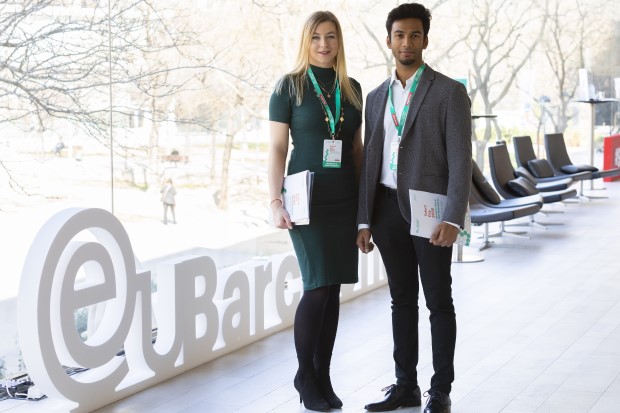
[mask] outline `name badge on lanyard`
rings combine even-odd
[[[398,137],[396,141],[392,141],[390,145],[390,170],[397,170],[398,162],[398,151],[403,129],[408,113],[413,96],[418,86],[420,78],[425,68],[425,63],[418,68],[416,72],[404,106],[401,113],[400,119],[397,117],[393,102],[392,93],[392,87],[388,87],[388,101],[392,120],[397,131]]]
[[[341,111],[341,92],[338,79],[335,79],[335,113],[339,119],[334,116],[327,102],[311,68],[308,68],[307,72],[319,100],[326,115],[326,120],[328,124],[328,128],[331,139],[325,139],[323,147],[322,166],[326,168],[340,168],[342,161],[342,140],[336,139],[336,126],[339,120],[341,125],[344,120]]]
[[[390,165],[389,163],[390,170],[394,171],[397,170],[398,158],[398,150],[400,143],[400,139],[396,140],[398,141],[392,141],[390,147]]]
[[[326,168],[340,168],[342,160],[342,140],[324,139],[323,154],[323,161],[322,166]]]

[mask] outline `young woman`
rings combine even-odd
[[[361,164],[362,144],[361,136],[362,110],[362,93],[359,83],[347,75],[341,26],[332,12],[320,11],[309,16],[304,26],[296,65],[293,71],[280,79],[270,100],[269,108],[271,140],[269,154],[269,166],[270,206],[275,227],[288,229],[297,256],[302,276],[304,292],[296,312],[294,327],[294,338],[299,367],[293,383],[307,409],[322,411],[342,407],[342,402],[333,391],[329,374],[330,363],[338,325],[340,284],[358,281],[358,254],[355,243],[357,231],[356,222],[359,172]],[[282,204],[281,193],[289,142],[289,133],[293,147],[287,169],[288,174],[309,170],[314,172],[314,183],[311,201],[310,224],[294,226]]]

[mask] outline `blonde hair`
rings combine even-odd
[[[336,55],[334,69],[336,73],[336,77],[340,86],[342,99],[349,102],[360,111],[362,107],[362,97],[359,92],[353,86],[347,74],[344,46],[342,31],[339,21],[334,14],[328,11],[317,11],[310,15],[306,21],[303,28],[297,59],[293,71],[279,81],[276,87],[277,94],[281,92],[285,78],[290,78],[289,89],[289,93],[294,96],[297,105],[301,105],[304,93],[307,83],[307,71],[310,65],[309,61],[310,47],[313,35],[317,27],[324,22],[332,22],[336,27],[338,42],[338,50]]]

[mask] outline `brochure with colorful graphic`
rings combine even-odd
[[[430,238],[437,225],[444,220],[443,218],[447,196],[423,191],[409,190],[411,211],[411,225],[410,234],[426,238]],[[471,240],[471,220],[468,207],[468,210],[465,219],[464,229],[461,230],[455,243],[468,246]]]

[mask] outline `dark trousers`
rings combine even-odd
[[[456,322],[451,289],[452,280],[450,271],[451,267],[452,248],[438,247],[431,244],[428,239],[410,235],[410,225],[402,216],[395,191],[380,186],[376,196],[373,219],[371,228],[373,239],[378,247],[386,268],[392,303],[392,321],[396,383],[407,388],[413,388],[417,385],[418,343],[418,299],[419,293],[418,270],[430,318],[434,374],[431,380],[431,390],[449,394],[454,377],[454,356],[456,337]]]

